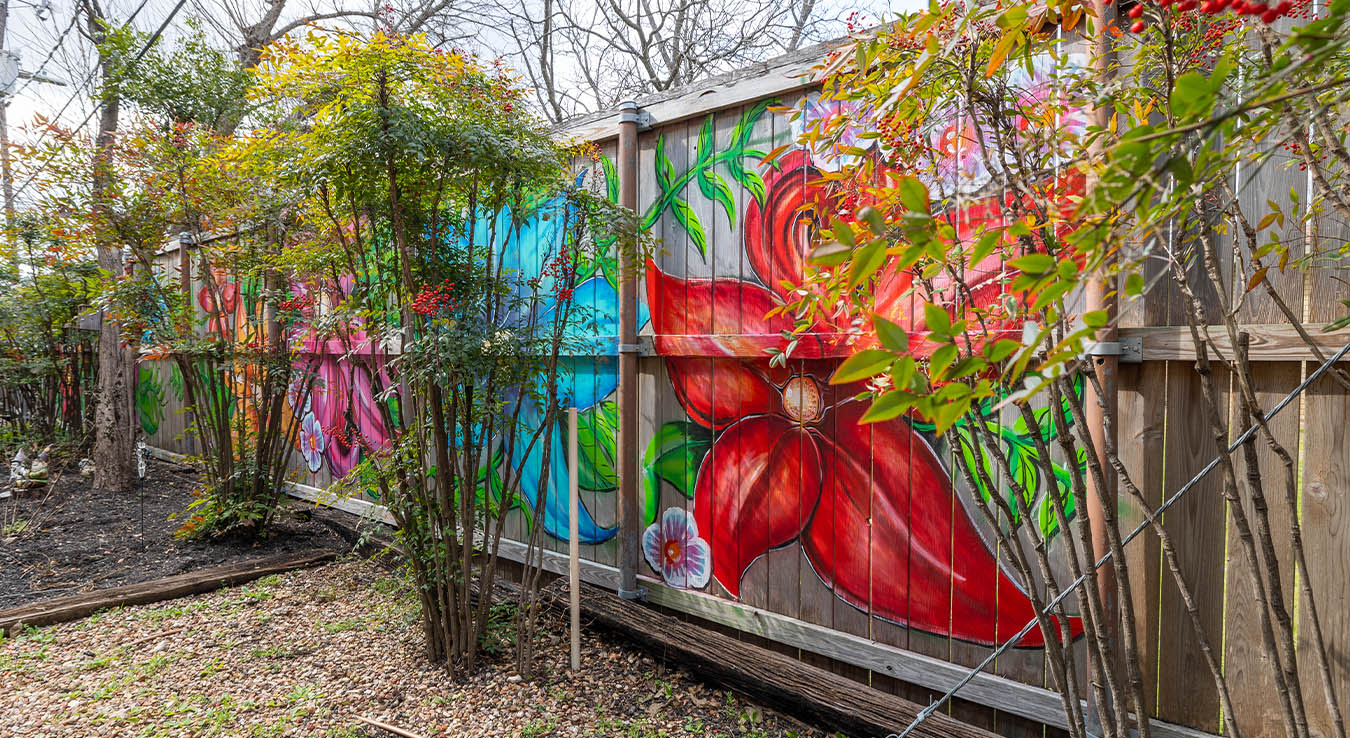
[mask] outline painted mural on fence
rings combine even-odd
[[[575,284],[570,295],[573,316],[564,339],[569,356],[561,357],[558,370],[561,406],[579,408],[579,487],[592,493],[613,495],[618,487],[615,457],[617,410],[614,394],[617,388],[617,263],[604,250],[611,244],[602,238],[597,245],[602,256],[587,258],[574,249],[564,249],[565,224],[570,218],[563,197],[537,201],[524,213],[502,212],[495,223],[479,222],[476,247],[488,246],[505,257],[505,267],[519,284],[537,284],[544,299],[521,301],[533,314],[507,315],[501,329],[508,331],[543,321],[558,307],[556,256],[564,252],[577,255]],[[349,474],[366,455],[390,446],[391,434],[373,397],[372,366],[380,373],[379,386],[391,387],[381,348],[368,339],[358,321],[344,326],[344,338],[323,341],[302,337],[300,361],[317,367],[315,387],[307,398],[298,386],[291,392],[291,406],[299,428],[299,451],[311,474],[326,469],[335,479]],[[501,497],[502,475],[521,470],[519,507],[529,513],[544,498],[543,524],[547,534],[560,540],[568,536],[568,473],[562,417],[553,421],[549,480],[541,482],[544,443],[528,444],[528,439],[544,422],[545,411],[527,397],[522,407],[520,428],[496,441],[491,460],[482,470],[484,493]],[[356,279],[345,278],[336,284],[293,284],[295,306],[312,316],[342,302],[358,287]],[[578,521],[580,540],[598,544],[614,537],[618,528],[598,523],[583,502]],[[617,182],[610,168],[578,175],[605,178],[596,185],[607,189],[612,199],[617,199]],[[353,350],[365,356],[353,361],[347,354]]]
[[[700,129],[689,171],[678,175],[660,138],[655,147],[656,198],[647,217],[668,213],[700,255],[706,255],[707,235],[686,197],[705,196],[730,223],[740,223],[744,268],[735,276],[683,277],[662,270],[655,260],[647,264],[646,289],[656,347],[685,418],[666,422],[656,432],[644,458],[647,525],[642,547],[650,569],[674,587],[715,588],[735,598],[750,564],[773,549],[797,543],[818,576],[838,598],[877,617],[923,631],[979,644],[994,644],[998,628],[1019,627],[1035,615],[1029,600],[999,566],[988,535],[980,530],[953,482],[948,449],[921,420],[903,418],[859,426],[868,402],[856,398],[863,386],[829,386],[828,378],[846,351],[831,328],[820,324],[803,338],[786,367],[772,367],[764,351],[793,327],[788,317],[766,317],[796,286],[817,220],[840,210],[821,173],[858,152],[867,142],[855,137],[850,152],[791,150],[764,165],[765,150],[794,142],[787,132],[757,148],[751,133],[766,107],[762,104],[746,110],[727,141],[715,141],[712,114]],[[932,149],[938,158],[936,191],[976,193],[990,182],[991,174],[962,152],[980,148],[969,122],[954,112],[932,129]],[[1005,441],[1014,471],[1033,482],[1040,472],[1034,440],[1020,421],[1005,426],[992,420],[989,427]],[[909,327],[907,274],[896,274],[878,289],[878,311]],[[979,197],[953,215],[959,231],[1000,219],[1007,203],[998,194]],[[1000,300],[1007,279],[1001,263],[972,265],[980,301]],[[1043,64],[1015,83],[1029,95],[1049,95]],[[1031,502],[1042,532],[1054,540],[1059,531],[1043,497]],[[809,102],[800,125],[818,125],[838,110]],[[1057,479],[1045,481],[1067,487],[1067,469],[1052,463]],[[681,503],[660,509],[665,490],[675,490]],[[744,191],[738,198],[718,170],[728,173]],[[1019,646],[1041,646],[1039,630],[1031,632]],[[1077,183],[1070,180],[1062,191],[1073,195]]]
[[[645,511],[642,547],[649,570],[669,584],[739,597],[745,571],[769,550],[797,544],[819,580],[840,600],[880,618],[926,632],[987,645],[1013,621],[1019,626],[1032,616],[1030,603],[999,565],[989,533],[971,513],[973,495],[1000,494],[999,490],[967,490],[953,481],[951,455],[971,448],[949,449],[922,420],[902,418],[864,426],[857,422],[866,408],[858,387],[832,387],[827,380],[847,350],[827,325],[808,334],[785,367],[772,367],[764,351],[792,327],[784,318],[766,316],[799,278],[816,221],[840,206],[821,183],[823,174],[859,152],[813,151],[791,146],[801,128],[839,113],[826,105],[811,105],[795,132],[762,101],[724,121],[712,115],[692,124],[684,143],[657,132],[640,225],[688,245],[684,253],[647,265],[639,325],[646,324],[670,383],[642,402],[655,404],[668,391],[676,417],[658,412],[642,462]],[[617,403],[617,268],[612,256],[577,260],[576,302],[588,319],[575,329],[581,348],[562,361],[563,404],[579,407],[580,487],[607,512],[598,516],[584,498],[579,527],[583,543],[603,544],[615,537]],[[391,441],[369,371],[388,387],[385,359],[353,324],[349,343],[377,353],[352,361],[348,344],[302,342],[296,361],[318,366],[313,392],[292,391],[290,399],[303,471],[340,478]],[[485,493],[496,492],[507,469],[523,469],[521,510],[531,512],[547,489],[544,532],[560,541],[568,535],[566,441],[561,419],[552,426],[550,480],[539,480],[543,443],[519,459],[520,436],[544,423],[539,408],[527,408],[522,432],[499,440],[491,462],[483,469]],[[945,163],[932,187],[973,195],[956,216],[958,229],[1002,217],[1003,199],[979,194],[993,176],[964,154],[979,147],[968,121],[953,113],[932,130],[932,149]],[[495,249],[509,256],[524,281],[548,279],[549,262],[564,238],[559,200],[541,200],[529,212],[502,216],[519,226],[475,229],[499,234]],[[255,290],[215,273],[222,306],[204,288],[196,297],[208,323],[234,328]],[[1019,421],[989,425],[1004,441],[1014,472],[1032,481],[1042,472],[1034,440]],[[349,277],[336,284],[293,284],[295,306],[309,311],[342,302],[359,285]],[[149,433],[163,421],[164,381],[153,373],[141,381],[142,425]],[[898,275],[879,290],[879,310],[907,326],[907,283]],[[995,301],[1002,293],[1001,265],[978,264],[971,269],[986,276],[976,298]],[[1059,532],[1043,498],[1030,501],[1036,524],[1053,541]],[[617,178],[607,160],[593,183],[617,201]],[[1022,83],[1029,95],[1046,95],[1049,88],[1038,65]],[[1066,487],[1068,470],[1052,459],[1053,483]],[[768,151],[784,145],[790,149],[766,165]],[[1020,645],[1037,646],[1040,631],[1032,631]],[[726,233],[739,253],[727,255]],[[710,268],[718,260],[736,268]]]

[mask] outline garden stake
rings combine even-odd
[[[569,489],[569,588],[571,668],[574,672],[580,669],[580,617],[579,562],[579,480],[578,445],[578,409],[574,407],[569,409],[569,432],[568,455]]]

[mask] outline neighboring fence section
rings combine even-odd
[[[1032,616],[1028,599],[1007,574],[993,536],[973,508],[975,491],[955,482],[949,448],[920,422],[856,423],[864,405],[826,381],[838,358],[826,336],[804,343],[786,367],[770,367],[765,349],[780,344],[784,323],[764,316],[799,270],[814,218],[831,207],[814,183],[831,159],[796,149],[765,166],[765,153],[795,140],[794,126],[768,106],[798,104],[811,93],[802,74],[815,56],[808,53],[644,102],[653,126],[639,137],[639,218],[661,245],[644,274],[639,320],[646,353],[640,365],[642,531],[643,580],[652,602],[712,621],[922,702],[929,690],[945,690]],[[1155,504],[1217,453],[1203,417],[1178,295],[1165,285],[1125,309],[1122,334],[1142,340],[1143,362],[1121,365],[1119,439],[1134,477]],[[1275,432],[1298,456],[1299,512],[1340,695],[1350,693],[1350,610],[1346,607],[1350,554],[1350,445],[1346,441],[1350,396],[1325,378],[1274,423]],[[1240,721],[1254,736],[1280,729],[1268,665],[1261,659],[1255,600],[1228,558],[1242,555],[1233,543],[1217,475],[1166,514],[1210,632],[1220,642]],[[1202,667],[1186,613],[1161,567],[1157,537],[1147,533],[1128,550],[1151,708],[1165,736],[1220,730],[1218,699]],[[579,391],[584,576],[613,589],[618,579],[617,366],[613,350],[570,360]],[[375,441],[389,435],[370,408],[369,377],[337,354],[318,354],[325,388],[294,415],[303,425],[294,478],[311,497],[355,466],[362,450],[331,430],[348,427]],[[1034,634],[960,694],[957,717],[1009,734],[1032,735],[1063,724]],[[1281,327],[1282,314],[1254,293],[1243,307],[1242,320],[1252,325],[1260,398],[1269,404],[1299,382],[1313,357]],[[191,455],[180,379],[168,362],[144,361],[138,373],[138,409],[150,445]],[[1280,287],[1298,299],[1292,307],[1312,327],[1328,322],[1346,291],[1346,274],[1320,269]],[[1295,191],[1307,202],[1308,183],[1302,173],[1269,165],[1259,176],[1235,174],[1246,197]],[[578,290],[578,302],[613,321],[617,275],[602,271]],[[598,142],[603,156],[613,159],[618,117],[601,114],[564,132]],[[549,567],[564,570],[566,506],[547,515]],[[1338,248],[1350,230],[1324,217],[1303,241],[1303,249]],[[194,268],[192,289],[204,311],[229,315],[250,298],[245,284],[226,291],[238,304],[212,305]],[[555,427],[552,494],[566,495],[565,438]],[[1026,429],[1008,420],[1009,454],[1034,454]],[[1283,567],[1288,605],[1299,612],[1291,565]],[[523,510],[509,530],[516,542],[525,536]],[[1054,546],[1061,533],[1045,515],[1042,529]],[[1323,735],[1331,723],[1322,709],[1311,715]],[[1288,527],[1277,516],[1271,523],[1287,547]],[[357,510],[379,503],[372,497],[343,504]],[[1336,348],[1350,339],[1344,332],[1324,340]],[[963,218],[985,217],[975,200]],[[1126,523],[1138,523],[1142,511],[1126,509]],[[808,104],[808,118],[831,114]],[[507,555],[524,550],[512,540]]]

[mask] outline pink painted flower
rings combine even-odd
[[[654,571],[659,572],[666,583],[676,587],[702,588],[708,584],[711,573],[711,554],[709,544],[699,536],[696,522],[681,508],[671,507],[666,509],[659,520],[647,528],[643,537],[643,546],[645,558]]]

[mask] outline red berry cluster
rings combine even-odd
[[[308,294],[293,297],[280,303],[279,308],[284,311],[301,310],[313,305],[313,298]]]
[[[359,430],[344,424],[340,426],[336,424],[324,426],[322,430],[326,439],[337,440],[349,447],[359,446],[363,451],[370,452],[374,450],[373,446]]]
[[[847,31],[851,36],[868,29],[874,25],[864,14],[857,11],[852,11],[846,18]]]
[[[564,302],[572,298],[576,269],[576,265],[569,249],[563,247],[555,257],[545,264],[541,272],[541,278],[550,277],[554,280],[556,287],[556,299],[560,302]]]
[[[878,127],[893,162],[913,161],[925,156],[934,154],[935,150],[915,122],[897,115],[881,120]]]
[[[1245,0],[1156,0],[1157,5],[1161,8],[1171,7],[1174,12],[1184,13],[1195,10],[1204,15],[1214,16],[1231,10],[1234,16],[1230,26],[1219,34],[1216,38],[1221,38],[1223,33],[1237,26],[1236,16],[1248,16],[1256,18],[1267,24],[1272,24],[1282,17],[1299,18],[1309,18],[1308,0],[1281,0],[1276,4],[1268,4],[1264,2],[1249,2]],[[1148,27],[1144,18],[1146,2],[1142,2],[1129,10],[1128,16],[1135,21],[1130,27],[1131,32],[1140,33]]]
[[[413,301],[412,306],[413,311],[428,317],[444,313],[453,313],[459,309],[459,303],[453,294],[455,284],[447,278],[441,285],[425,285]]]

